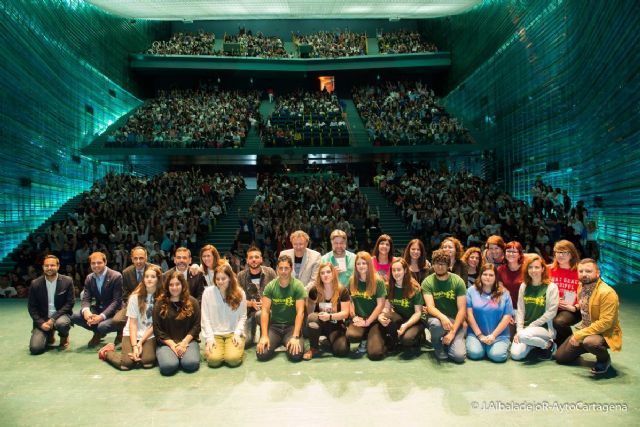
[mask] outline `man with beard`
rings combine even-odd
[[[66,350],[69,346],[69,332],[71,324],[72,309],[75,301],[73,282],[70,277],[57,274],[60,266],[57,256],[48,255],[44,258],[43,267],[43,275],[32,281],[29,292],[28,309],[33,322],[33,328],[29,347],[31,354],[36,355],[44,352],[48,343],[52,344],[55,339],[54,334],[57,330],[60,337],[60,350]]]
[[[355,265],[355,254],[347,250],[347,235],[343,230],[336,229],[331,233],[330,238],[332,250],[322,256],[321,262],[329,262],[335,266],[339,275],[339,282],[345,287],[349,287],[349,281],[353,273]]]
[[[596,261],[586,257],[578,263],[578,274],[580,282],[578,289],[578,299],[577,308],[581,311],[582,321],[571,336],[559,347],[556,353],[556,361],[561,364],[569,363],[577,359],[581,354],[588,353],[594,354],[597,360],[590,372],[594,375],[601,375],[606,373],[611,365],[611,361],[608,348],[615,352],[622,350],[622,334],[619,321],[619,300],[615,291],[601,279],[599,268]]]
[[[242,288],[245,292],[247,303],[247,320],[245,324],[246,346],[254,342],[256,327],[260,322],[261,316],[261,300],[263,292],[267,284],[276,278],[276,272],[271,268],[262,265],[263,261],[261,250],[253,245],[247,251],[246,268],[238,274],[238,280]]]
[[[163,283],[170,279],[172,273],[176,271],[182,273],[188,284],[190,295],[197,299],[199,304],[201,302],[202,294],[204,290],[206,282],[203,275],[198,273],[194,274],[189,267],[190,267],[192,260],[191,253],[189,249],[185,247],[180,247],[176,249],[174,256],[174,261],[175,267],[167,271],[163,275]]]

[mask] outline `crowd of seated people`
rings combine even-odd
[[[387,32],[378,36],[378,40],[379,52],[382,54],[399,54],[410,53],[433,52],[437,52],[438,50],[434,43],[424,41],[420,33],[416,31],[400,30],[401,31]]]
[[[110,174],[95,184],[84,195],[78,206],[66,220],[51,223],[43,234],[31,235],[28,242],[13,256],[17,267],[6,276],[11,286],[20,291],[16,296],[25,297],[30,282],[37,277],[44,257],[50,254],[56,255],[60,261],[60,273],[72,277],[78,296],[85,277],[90,271],[87,257],[93,252],[100,251],[106,254],[111,268],[120,272],[131,263],[129,252],[135,245],[142,245],[147,249],[150,261],[166,270],[173,265],[173,251],[179,246],[193,248],[197,240],[213,229],[217,218],[226,212],[226,206],[245,186],[242,176],[219,174],[203,175],[198,169],[186,172],[166,172],[151,178]]]
[[[214,49],[215,39],[215,34],[201,31],[196,33],[183,33],[181,32],[173,34],[168,41],[154,41],[151,47],[147,50],[147,54],[160,55],[213,55],[217,54]]]
[[[204,84],[200,89],[170,90],[160,90],[157,97],[149,100],[129,117],[125,125],[107,136],[106,147],[125,148],[150,147],[155,148],[237,148],[243,146],[250,128],[261,121],[259,110],[261,95],[259,91],[222,91]]]
[[[401,216],[413,235],[422,239],[429,251],[437,248],[445,237],[455,236],[468,246],[477,246],[491,235],[500,235],[507,241],[515,240],[522,243],[525,252],[539,254],[547,261],[551,261],[553,244],[562,238],[571,241],[582,254],[595,259],[599,256],[595,237],[595,223],[588,222],[594,229],[590,234],[584,224],[585,220],[584,204],[580,202],[573,208],[566,192],[564,200],[557,196],[562,191],[546,186],[539,180],[532,190],[533,204],[517,199],[488,182],[467,172],[452,173],[437,171],[424,167],[409,167],[399,171],[392,167],[382,172],[374,179],[389,202],[395,205],[397,214]]]
[[[376,85],[355,87],[352,92],[354,103],[368,131],[370,139],[374,145],[410,145],[433,144],[455,144],[471,142],[469,134],[459,121],[447,113],[443,107],[439,105],[438,100],[433,91],[424,84],[419,82],[386,82]]]
[[[261,58],[288,58],[292,56],[285,50],[285,46],[282,40],[276,36],[266,36],[261,32],[254,33],[250,30],[245,31],[241,30],[238,35],[231,35],[225,34],[224,43],[236,43],[240,46],[238,50],[224,50],[223,55],[228,56],[254,57]]]
[[[247,245],[253,244],[262,250],[264,259],[273,267],[278,252],[291,247],[288,236],[297,229],[301,229],[310,235],[310,247],[323,251],[328,247],[330,233],[335,229],[340,229],[349,234],[353,243],[359,247],[368,248],[370,244],[368,230],[374,230],[379,221],[369,211],[367,199],[360,191],[352,176],[331,174],[313,178],[290,178],[278,175],[260,175],[258,193],[247,217],[241,219],[236,242],[234,246],[234,254],[242,258]],[[373,235],[374,242],[378,235]]]
[[[262,131],[262,140],[266,146],[343,146],[349,144],[349,132],[342,115],[342,107],[336,94],[325,91],[314,91],[298,90],[298,91],[277,97],[274,111],[268,119]]]
[[[307,54],[311,58],[332,58],[362,55],[366,55],[366,33],[357,33],[346,30],[344,31],[320,31],[309,35],[294,34],[294,42],[299,45],[312,45],[312,50]]]

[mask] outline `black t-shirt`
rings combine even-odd
[[[350,302],[350,297],[349,292],[345,287],[341,287],[339,292],[338,303],[338,309],[336,312],[342,311],[342,302]],[[308,297],[310,300],[315,301],[317,296],[317,290],[314,286],[310,291],[309,289]],[[327,308],[321,310],[320,302],[316,302],[315,309],[314,307],[314,312],[319,312],[323,311],[328,312],[333,312],[331,311],[327,311]],[[323,302],[325,303],[332,304],[330,299]],[[338,322],[343,322],[342,320]]]

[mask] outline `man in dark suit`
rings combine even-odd
[[[201,303],[202,294],[204,290],[206,281],[205,280],[203,274],[192,274],[190,267],[192,260],[190,249],[184,247],[180,247],[175,250],[174,261],[175,267],[166,271],[163,275],[163,282],[166,282],[173,272],[177,271],[183,274],[189,286],[190,295],[197,299]]]
[[[129,296],[142,280],[146,269],[153,264],[147,262],[148,257],[147,250],[142,246],[136,246],[131,251],[131,256],[132,264],[123,270],[122,274],[123,284],[123,289],[122,296],[123,306],[115,315],[113,319],[113,323],[118,332],[116,339],[116,346],[121,339],[122,330],[126,324],[127,318],[126,314],[127,310],[127,303]]]
[[[73,282],[70,277],[57,274],[60,266],[59,260],[55,255],[47,255],[43,262],[43,275],[32,281],[30,287],[28,303],[29,314],[33,320],[33,328],[29,347],[31,354],[36,355],[43,353],[48,343],[52,344],[55,340],[54,331],[58,331],[60,338],[60,350],[66,350],[69,346],[69,333],[73,306],[75,302]]]
[[[122,306],[122,276],[119,272],[109,269],[106,264],[106,255],[101,252],[95,252],[88,256],[92,273],[88,275],[85,281],[81,305],[81,311],[72,316],[73,325],[78,325],[95,333],[88,344],[89,348],[98,345],[103,337],[108,333],[116,330],[113,324],[113,316]],[[94,299],[96,304],[91,305]]]

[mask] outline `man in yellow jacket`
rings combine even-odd
[[[581,354],[590,353],[596,356],[597,361],[591,371],[595,375],[600,375],[606,373],[611,365],[608,348],[615,352],[622,350],[622,333],[619,321],[619,300],[615,291],[600,278],[600,272],[596,261],[587,258],[580,261],[578,265],[579,286],[577,307],[582,315],[582,322],[573,333],[558,349],[556,353],[556,361],[561,364],[569,363],[578,358]]]

